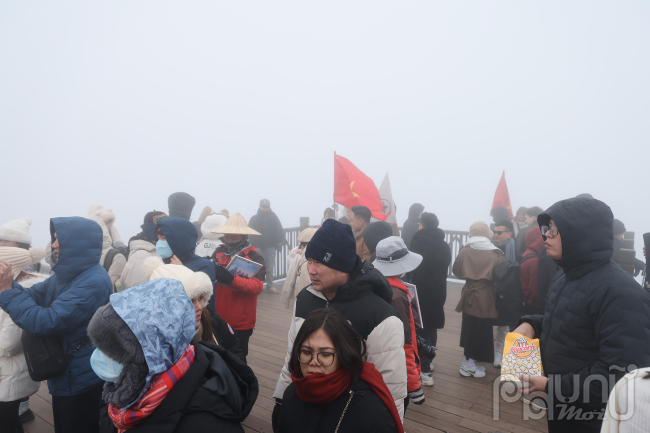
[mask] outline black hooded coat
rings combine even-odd
[[[598,432],[603,421],[597,417],[605,410],[609,391],[614,384],[607,382],[611,374],[618,381],[632,365],[640,368],[650,366],[650,294],[644,292],[635,280],[611,260],[613,249],[612,213],[610,208],[601,201],[585,198],[573,198],[556,203],[538,217],[539,226],[548,226],[551,219],[556,223],[561,237],[562,257],[557,262],[561,269],[552,281],[543,315],[525,316],[520,321],[530,323],[539,339],[544,372],[549,378],[547,390],[552,399],[552,406],[549,410],[549,432],[575,431],[580,428]],[[575,413],[569,421],[567,413]],[[605,382],[610,388],[604,387],[601,381]],[[569,398],[575,394],[577,398]]]
[[[444,306],[447,295],[447,278],[449,266],[451,262],[451,253],[449,245],[445,241],[445,232],[438,228],[425,228],[420,230],[413,236],[410,250],[423,256],[422,263],[410,275],[411,282],[416,285],[417,289],[424,327],[428,329],[444,329],[445,321]]]
[[[408,219],[404,223],[401,234],[401,236],[405,243],[408,249],[411,249],[411,242],[414,235],[418,232],[419,228],[419,221],[420,215],[423,211],[425,207],[421,204],[415,203],[409,208],[409,212]]]
[[[286,243],[286,240],[281,222],[277,216],[272,210],[263,211],[259,208],[257,214],[252,217],[249,222],[249,227],[259,232],[262,236],[250,236],[249,239],[252,245],[256,247],[258,250],[262,250],[273,247]]]
[[[244,433],[241,423],[247,417],[256,401],[259,391],[258,382],[252,370],[235,355],[224,348],[210,343],[195,340],[191,343],[195,349],[195,361],[184,376],[178,381],[153,414],[127,431],[135,433],[210,433],[215,432]],[[117,429],[108,415],[107,405],[103,404],[100,410],[101,414],[100,433],[116,433]]]

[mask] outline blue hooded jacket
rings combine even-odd
[[[172,251],[181,262],[185,266],[195,272],[203,272],[207,274],[214,286],[216,278],[216,273],[214,265],[209,259],[200,257],[194,253],[196,246],[196,241],[198,236],[196,228],[190,221],[178,217],[174,217],[163,220],[158,224],[158,228],[165,237]]]
[[[11,289],[0,294],[0,306],[20,328],[37,335],[59,335],[65,352],[71,351],[86,336],[88,323],[97,309],[108,302],[112,289],[112,283],[107,273],[99,263],[102,251],[102,230],[96,222],[82,217],[52,218],[50,222],[51,239],[54,244],[56,232],[60,245],[59,257],[53,269],[55,274],[46,280],[27,289],[14,282]],[[94,347],[90,341],[75,356],[64,373],[48,381],[49,393],[54,396],[72,396],[82,394],[103,383],[91,369],[90,360]],[[45,306],[53,298],[50,307]]]

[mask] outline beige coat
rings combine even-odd
[[[476,250],[469,247],[464,247],[460,251],[454,262],[452,270],[455,276],[466,281],[461,293],[461,298],[456,308],[456,312],[462,312],[480,318],[498,318],[495,302],[496,298],[493,276],[493,271],[496,266],[504,261],[503,253],[499,250]]]
[[[0,401],[5,402],[18,400],[36,393],[41,383],[32,381],[29,375],[21,343],[22,330],[13,322],[8,314],[0,308]],[[28,274],[28,278],[17,282],[24,288],[30,287],[47,279],[50,276],[39,274]]]
[[[285,309],[289,309],[291,301],[294,301],[299,292],[311,284],[311,280],[308,273],[307,264],[307,260],[305,257],[305,251],[301,254],[297,254],[298,246],[297,248],[292,249],[287,259],[289,266],[281,296],[281,303]]]
[[[88,215],[86,218],[97,222],[101,228],[103,233],[102,254],[100,260],[100,265],[104,266],[105,260],[108,253],[112,248],[113,242],[110,233],[103,220],[99,217],[95,215]],[[110,267],[107,271],[113,285],[113,289],[115,292],[115,283],[118,278],[120,278],[125,267],[126,263],[126,258],[121,253],[117,253],[114,257]]]
[[[150,272],[145,270],[143,266],[145,259],[152,256],[157,257],[156,248],[154,243],[139,239],[135,239],[130,242],[129,247],[130,249],[128,261],[123,269],[121,280],[125,290],[148,281],[150,276]]]

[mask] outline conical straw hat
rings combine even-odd
[[[222,226],[211,231],[211,233],[222,234],[254,235],[261,235],[260,233],[248,227],[246,219],[239,213],[236,213],[229,217],[226,223]]]

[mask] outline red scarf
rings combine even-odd
[[[295,370],[292,374],[292,380],[295,385],[298,396],[301,400],[311,403],[322,404],[328,404],[338,397],[350,387],[350,375],[345,369],[341,368],[331,374],[316,374],[301,378],[297,378]],[[387,407],[395,423],[397,433],[405,433],[394,401],[386,385],[382,376],[372,363],[363,362],[363,367],[360,379],[366,382],[370,387],[381,399]]]
[[[174,386],[186,373],[194,362],[195,354],[194,346],[189,345],[184,352],[178,362],[169,369],[158,376],[151,383],[150,389],[131,407],[122,410],[118,407],[109,404],[108,412],[114,424],[118,429],[119,433],[123,433],[132,428],[151,415],[162,402]]]

